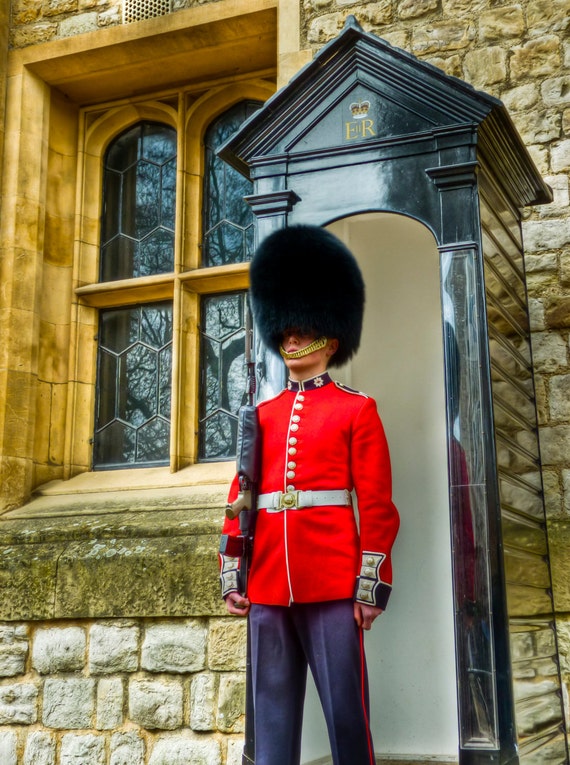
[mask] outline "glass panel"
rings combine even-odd
[[[442,252],[442,293],[446,381],[448,401],[448,441],[450,472],[454,581],[459,689],[460,737],[462,747],[492,749],[498,745],[498,705],[494,654],[491,571],[487,552],[490,545],[487,514],[488,502],[484,458],[486,448],[481,412],[480,327],[478,318],[475,250]]]
[[[211,125],[205,136],[206,154],[205,160],[204,195],[203,247],[202,260],[204,266],[214,266],[247,261],[251,258],[253,242],[253,213],[242,197],[252,193],[252,185],[250,181],[220,159],[216,154],[219,148],[261,104],[254,102],[241,102],[226,112]]]
[[[464,252],[442,252],[442,299],[444,319],[444,334],[448,395],[450,400],[449,425],[452,431],[451,440],[458,443],[463,464],[457,464],[452,472],[451,482],[458,480],[463,484],[467,475],[467,483],[480,484],[485,482],[485,467],[482,460],[483,450],[483,430],[481,405],[480,355],[479,340],[480,330],[476,300],[475,252],[468,250]]]
[[[236,456],[237,413],[240,406],[246,402],[246,391],[247,369],[245,362],[245,292],[204,297],[201,303],[201,344],[202,382],[200,394],[200,460],[232,459]]]
[[[153,123],[141,123],[115,139],[107,151],[105,158],[102,227],[100,280],[105,281],[130,278],[170,272],[174,267],[174,237],[176,170],[176,132],[170,127]]]
[[[100,321],[96,422],[94,444],[94,468],[104,468],[166,464],[169,458],[172,332],[172,306],[168,302],[150,305],[101,311]]]

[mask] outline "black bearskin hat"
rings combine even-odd
[[[306,332],[313,331],[319,336],[338,339],[340,345],[331,360],[330,366],[341,366],[349,360],[359,347],[363,318],[365,291],[363,278],[355,258],[345,245],[329,231],[317,226],[297,225],[278,230],[264,239],[253,256],[250,273],[250,295],[253,315],[263,342],[277,353],[282,341],[282,333],[288,328],[298,328]]]

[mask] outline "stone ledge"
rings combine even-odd
[[[121,492],[120,504],[109,514],[95,512],[97,499],[104,502],[107,510],[111,496],[90,497],[90,515],[79,515],[82,498],[74,512],[30,518],[1,518],[0,523],[0,621],[100,617],[148,617],[224,615],[223,604],[219,596],[217,554],[223,511],[220,499],[223,493],[205,494],[202,508],[186,499],[187,508],[181,507],[185,495],[179,492],[177,501],[172,503],[172,494],[167,491],[162,504],[156,496],[152,500],[156,510],[147,509],[152,497],[139,495],[139,503],[130,504],[127,492]]]

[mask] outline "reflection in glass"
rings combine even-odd
[[[537,429],[537,423],[530,343],[530,335],[519,220],[509,208],[498,203],[495,188],[485,187],[481,197],[484,268],[497,466],[500,500],[503,561],[508,609],[515,715],[520,765],[554,765],[568,762],[563,731],[563,715],[553,611]]]
[[[96,416],[94,446],[94,468],[104,468],[166,464],[169,457],[171,380],[172,358],[172,306],[168,302],[142,306],[101,311],[100,318],[98,368],[98,400]]]
[[[247,368],[245,362],[245,292],[203,297],[201,303],[201,359],[202,365],[200,399],[200,459],[205,460],[235,459],[237,436],[237,413],[240,406],[246,403],[246,388]]]
[[[168,126],[149,122],[142,122],[125,132],[112,142],[105,156],[103,207],[101,231],[101,281],[117,280],[170,272],[174,269],[174,238],[176,182],[176,131]]]
[[[247,261],[252,257],[254,243],[254,216],[243,197],[253,192],[251,182],[217,156],[216,151],[240,126],[245,120],[260,107],[260,103],[245,101],[233,107],[222,115],[210,126],[205,136],[206,154],[205,159],[203,241],[202,266],[216,266]]]
[[[459,688],[460,738],[462,747],[494,748],[498,741],[498,714],[493,639],[491,581],[487,551],[489,546],[486,510],[485,472],[479,365],[479,326],[475,300],[475,285],[474,250],[442,252],[442,296],[444,327],[444,344],[448,409],[448,444],[450,468],[450,493],[452,520],[454,583]]]

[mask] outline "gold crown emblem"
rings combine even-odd
[[[352,102],[349,106],[352,116],[356,119],[361,119],[365,117],[368,113],[371,105],[369,100],[359,100],[356,102]]]

